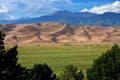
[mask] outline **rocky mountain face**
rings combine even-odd
[[[4,20],[0,20],[0,24],[28,24],[42,22],[55,22],[59,23],[72,25],[75,26],[83,25],[94,26],[106,26],[104,27],[109,26],[120,26],[120,13],[113,13],[109,12],[102,14],[97,14],[86,12],[78,12],[62,11],[58,11],[58,12],[48,15],[42,16],[35,18],[29,18],[29,17],[17,19],[15,20],[6,20],[8,21]]]
[[[57,23],[37,23],[35,24],[22,24],[18,25],[12,24],[4,25],[0,25],[1,30],[6,34],[5,40],[5,44],[11,45],[13,44],[24,45],[29,44],[46,45],[73,45],[90,44],[96,44],[113,43],[120,43],[120,27],[108,27],[92,26],[93,27],[85,26],[76,26],[76,27],[69,25]]]

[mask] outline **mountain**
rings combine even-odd
[[[8,15],[0,12],[0,21],[3,20],[7,20],[11,19],[11,16]]]
[[[79,26],[75,27],[70,25],[65,24],[55,23],[51,22],[53,23],[44,23],[26,24],[20,24],[18,25],[14,24],[0,25],[0,29],[6,34],[5,40],[5,44],[10,45],[16,44],[21,45],[54,45],[73,45],[90,44],[97,44],[120,43],[120,27],[107,27],[91,26],[93,27],[85,26]]]
[[[120,13],[113,13],[109,12],[102,14],[97,14],[86,12],[71,12],[64,10],[66,11],[59,11],[54,13],[54,14],[43,16],[36,18],[28,18],[15,20],[7,21],[4,20],[3,22],[1,19],[0,23],[3,24],[28,24],[32,23],[45,22],[55,22],[59,23],[72,25],[77,26],[82,25],[97,26],[120,26]]]

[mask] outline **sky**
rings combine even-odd
[[[93,13],[102,14],[106,12],[111,12],[120,13],[120,0],[0,0],[0,20],[4,20],[17,19],[23,17],[39,17],[45,15],[49,15],[54,13],[58,11],[62,11],[67,10],[73,12],[89,12]]]

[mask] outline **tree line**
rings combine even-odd
[[[63,72],[60,77],[57,77],[56,75],[48,65],[44,63],[45,64],[34,64],[32,68],[30,69],[29,69],[25,67],[21,66],[21,64],[17,62],[18,60],[18,56],[17,46],[14,46],[14,47],[7,50],[5,49],[4,42],[5,35],[1,30],[0,33],[0,80],[86,80],[84,79],[91,80],[120,80],[120,48],[119,46],[115,44],[112,48],[104,53],[99,57],[93,61],[93,64],[90,69],[89,67],[86,71],[86,78],[82,70],[79,71],[76,67],[72,65],[68,65],[64,68]]]

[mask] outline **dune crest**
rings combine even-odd
[[[52,23],[52,22],[50,23],[45,23],[27,24],[21,24],[17,25],[13,24],[5,25],[0,25],[0,29],[6,34],[5,40],[5,44],[9,44],[7,45],[14,44],[22,45],[29,44],[46,45],[59,45],[57,44],[64,45],[73,45],[88,44],[111,43],[120,43],[120,27],[109,27],[91,26],[92,27],[86,26],[77,26],[75,27],[70,25],[57,23]]]

